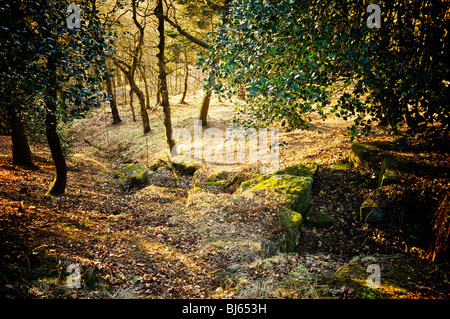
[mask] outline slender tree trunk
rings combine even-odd
[[[160,94],[161,88],[159,76],[158,75],[157,84],[157,88],[156,101],[156,105],[161,105],[161,96]]]
[[[130,107],[132,112],[133,122],[136,122],[135,111],[134,113],[133,98],[133,94],[134,94],[133,90],[130,89],[129,93],[130,97]]]
[[[146,112],[145,98],[143,93],[136,84],[135,79],[135,74],[136,70],[139,66],[140,61],[142,60],[142,56],[144,41],[144,30],[145,26],[142,26],[137,19],[137,6],[139,5],[139,1],[137,4],[136,0],[132,0],[132,11],[133,15],[132,17],[135,24],[139,31],[138,39],[138,43],[134,51],[133,55],[132,64],[128,74],[130,82],[131,89],[136,93],[139,99],[140,107],[140,112],[143,124],[143,130],[144,134],[145,134],[151,131],[149,119],[147,111]]]
[[[107,88],[108,97],[112,114],[113,121],[112,124],[114,125],[120,123],[121,121],[118,111],[116,101],[116,97],[113,90],[113,85],[112,80],[108,75],[106,76]]]
[[[207,124],[207,118],[210,104],[211,96],[212,95],[211,91],[207,91],[204,97],[201,108],[200,113],[199,119],[202,121],[202,126],[206,126]]]
[[[186,58],[185,70],[184,85],[183,94],[181,99],[180,104],[187,104],[185,100],[187,93],[188,85],[189,69],[189,65],[187,61],[187,56]],[[185,55],[186,57],[186,52]]]
[[[54,180],[46,194],[47,195],[57,196],[63,194],[65,191],[67,179],[67,170],[65,158],[62,151],[61,143],[56,130],[57,124],[57,120],[55,115],[47,111],[46,116],[46,134],[48,143],[50,148],[56,171],[56,175]],[[53,100],[50,104],[54,104]]]
[[[57,119],[55,113],[57,111],[56,98],[57,83],[56,80],[56,66],[53,59],[49,57],[47,67],[51,73],[49,79],[49,88],[46,103],[47,108],[46,113],[46,119],[45,123],[47,140],[49,145],[56,171],[56,175],[54,180],[47,192],[46,195],[58,196],[65,192],[67,179],[67,170],[65,158],[62,149],[59,137],[57,133]]]
[[[142,119],[143,125],[143,130],[144,134],[145,134],[151,131],[149,119],[148,114],[146,110],[146,105],[144,93],[141,91],[134,81],[132,81],[132,91],[134,91],[137,95],[139,100],[140,108],[140,114]]]
[[[158,0],[155,9],[155,14],[158,20],[158,30],[159,40],[158,47],[159,51],[157,55],[158,60],[159,72],[160,93],[164,116],[164,122],[166,133],[166,139],[170,153],[175,145],[175,142],[172,138],[172,132],[171,111],[169,102],[169,98],[167,89],[167,85],[165,65],[165,44],[164,25],[163,0]]]
[[[31,153],[27,137],[25,133],[24,126],[21,117],[20,112],[18,107],[13,104],[7,105],[8,118],[9,126],[11,130],[12,150],[13,161],[12,162],[13,165],[17,165],[29,168],[35,168],[31,158]]]
[[[145,69],[146,68],[142,65],[140,65],[140,70],[145,86],[144,85],[145,90],[146,102],[146,109],[150,109],[150,99],[149,88],[147,79]]]

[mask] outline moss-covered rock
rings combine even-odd
[[[180,155],[179,155],[172,158],[172,164],[173,166],[177,171],[178,172],[183,175],[193,175],[199,167],[197,165],[193,164],[192,160],[184,156]],[[166,167],[171,168],[171,167],[170,163],[166,160],[160,159],[158,159],[152,163],[149,167],[150,170],[155,171],[162,167]]]
[[[226,180],[228,177],[228,173],[223,171],[209,176],[208,175],[207,182],[214,182]]]
[[[304,220],[305,224],[315,227],[320,228],[327,228],[333,226],[334,222],[334,219],[330,216],[322,212],[316,210],[314,205],[312,204],[309,208],[307,212],[304,213]]]
[[[386,157],[383,161],[381,167],[381,169],[378,181],[378,187],[388,185],[399,182],[400,180],[400,173],[398,169],[402,165],[402,161],[400,159],[392,157]]]
[[[280,216],[285,228],[285,231],[282,235],[278,243],[281,252],[290,252],[294,251],[299,244],[302,236],[301,231],[302,219],[303,221],[302,214],[285,207],[280,210]]]
[[[274,174],[268,174],[262,175],[250,180],[244,181],[237,192],[237,196],[276,203],[281,206],[280,215],[285,231],[279,243],[280,250],[286,252],[293,251],[298,245],[301,239],[301,227],[303,220],[303,214],[307,212],[311,206],[313,177],[317,170],[317,164],[311,164],[306,163],[292,166],[278,171]]]
[[[383,157],[383,155],[389,147],[390,143],[388,142],[369,142],[367,143],[361,143],[353,144],[348,158],[349,162],[355,167],[360,167],[358,166],[367,167],[379,167]]]
[[[288,174],[286,175],[303,176],[314,177],[315,174],[319,166],[315,163],[302,163],[296,165],[290,166],[276,172],[275,174],[279,175],[283,175]]]
[[[253,180],[247,181],[241,184],[241,196],[248,197],[261,197],[267,200],[282,203],[282,205],[301,214],[305,212],[309,207],[312,197],[311,191],[313,180],[313,178],[306,176],[280,175],[275,174],[273,175],[263,175]]]
[[[352,167],[352,164],[347,162],[345,163],[336,163],[332,165],[331,169],[335,171],[339,171],[349,169]]]
[[[363,203],[360,208],[360,217],[361,221],[366,222],[372,224],[385,224],[391,222],[395,219],[398,219],[396,213],[401,207],[400,203],[396,202],[389,198],[390,189],[387,185],[376,189],[368,195]]]
[[[211,175],[207,177],[206,182],[198,182],[197,180],[193,181],[193,185],[201,188],[207,191],[212,192],[220,192],[233,193],[247,177],[242,174],[236,174],[231,178],[229,178],[229,174],[226,172],[219,172],[219,173]]]
[[[198,168],[198,166],[193,163],[192,160],[188,159],[184,156],[179,155],[172,158],[172,163],[174,167],[180,174],[185,175],[194,175],[194,174]]]
[[[131,187],[144,184],[147,180],[150,174],[146,167],[144,165],[140,164],[125,164],[122,168],[119,175],[119,179],[123,181],[125,185]]]

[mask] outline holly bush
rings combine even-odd
[[[347,128],[352,135],[370,132],[373,120],[389,125],[395,130],[400,123],[405,123],[411,130],[420,130],[429,125],[439,125],[441,129],[448,131],[449,97],[448,61],[449,57],[449,3],[445,1],[378,1],[381,11],[381,28],[369,28],[366,21],[372,12],[366,12],[369,1],[340,0],[332,1],[306,0],[234,0],[227,13],[228,21],[217,26],[217,32],[208,38],[209,47],[201,56],[199,62],[207,76],[205,87],[222,96],[230,97],[245,94],[245,103],[235,121],[245,125],[261,126],[276,122],[292,127],[302,126],[309,112],[317,112],[324,117],[331,113],[355,122]]]

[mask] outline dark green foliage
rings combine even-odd
[[[80,3],[81,11],[81,28],[68,28],[66,20],[69,15],[66,1],[54,1],[50,4],[31,0],[1,1],[0,10],[1,19],[0,26],[0,81],[1,107],[7,107],[8,102],[19,100],[25,118],[30,129],[35,129],[33,133],[42,131],[39,127],[43,122],[43,110],[51,111],[62,121],[70,120],[74,117],[83,117],[85,112],[91,107],[99,106],[100,89],[99,85],[105,80],[105,72],[104,57],[111,49],[110,36],[105,32],[106,26],[100,19],[99,11],[92,8],[88,2]],[[47,110],[44,101],[53,99],[56,105],[56,110]],[[56,87],[50,89],[49,79],[56,70]],[[55,71],[47,67],[49,59],[55,60]],[[37,128],[33,127],[35,120]]]
[[[209,39],[209,48],[199,61],[208,75],[209,89],[229,97],[245,93],[246,105],[238,122],[251,125],[261,125],[279,121],[283,126],[302,127],[306,113],[313,111],[325,116],[324,108],[331,103],[331,94],[336,93],[339,98],[330,113],[340,117],[353,119],[355,123],[347,128],[353,137],[360,131],[369,133],[373,120],[389,125],[395,130],[400,123],[406,123],[412,130],[421,129],[424,124],[441,124],[441,128],[448,131],[449,99],[448,67],[446,62],[450,60],[448,47],[450,26],[448,17],[449,3],[441,0],[427,1],[378,1],[381,11],[381,28],[370,29],[366,26],[368,1],[267,0],[263,1],[236,0],[231,3],[227,23],[219,28],[217,34]]]
[[[63,194],[66,186],[66,167],[63,150],[57,130],[58,122],[81,116],[91,107],[99,106],[100,96],[100,85],[107,75],[105,61],[105,57],[111,49],[113,32],[106,34],[107,25],[100,20],[100,14],[95,5],[95,1],[80,2],[81,16],[80,28],[71,28],[66,21],[70,14],[67,10],[69,3],[61,0],[46,2],[31,0],[14,0],[0,2],[0,68],[0,108],[13,110],[29,128],[28,133],[42,132],[42,124],[45,123],[45,133],[56,168],[56,177],[47,194],[58,195]]]

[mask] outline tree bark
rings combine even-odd
[[[56,66],[55,61],[51,58],[48,59],[47,68],[51,73],[49,79],[49,87],[46,99],[46,119],[45,123],[46,129],[46,135],[55,167],[56,173],[55,179],[46,193],[46,195],[57,196],[62,194],[65,192],[67,179],[67,170],[65,158],[62,149],[59,137],[57,133],[57,119],[55,113],[57,109],[56,100],[57,85],[56,78]]]
[[[158,0],[154,12],[157,17],[158,21],[158,29],[159,41],[157,46],[159,50],[158,54],[157,54],[159,70],[159,80],[160,88],[159,93],[161,97],[161,103],[163,108],[164,118],[164,124],[166,132],[166,139],[169,149],[170,153],[175,145],[175,142],[172,138],[172,132],[171,111],[169,102],[169,98],[167,89],[167,85],[165,65],[165,44],[164,25],[163,2],[162,0]]]
[[[156,105],[161,105],[161,97],[160,93],[161,87],[159,77],[158,75],[157,84],[156,101]]]
[[[28,168],[35,168],[31,158],[31,153],[27,137],[25,133],[24,126],[21,117],[20,112],[18,107],[13,104],[7,106],[8,117],[8,121],[11,132],[12,148],[12,153],[13,159],[12,164],[17,165]]]
[[[199,120],[203,121],[202,122],[202,126],[206,126],[207,124],[207,118],[210,104],[211,96],[212,95],[211,91],[207,91],[203,99],[203,100],[200,112]]]
[[[149,90],[148,83],[146,75],[145,68],[143,65],[140,65],[140,69],[141,75],[145,85],[145,89],[146,105],[146,109],[150,109],[150,95]]]
[[[187,61],[187,55],[185,51],[186,62],[185,67],[185,71],[184,86],[183,93],[182,97],[180,101],[180,104],[187,104],[185,100],[187,93],[188,85],[189,69],[189,65]]]
[[[55,115],[48,111],[47,110],[46,117],[46,134],[48,143],[50,148],[56,171],[56,175],[54,180],[47,192],[46,195],[56,196],[64,194],[66,188],[67,178],[67,169],[64,155],[63,154],[61,144],[56,130],[57,124],[57,120]],[[53,104],[55,103],[52,101],[46,105]]]
[[[133,19],[134,23],[139,30],[139,34],[138,43],[134,51],[132,64],[129,70],[129,77],[131,89],[136,93],[139,99],[140,107],[140,112],[143,124],[143,130],[144,134],[145,134],[151,131],[148,114],[146,110],[146,106],[145,99],[143,92],[137,86],[134,78],[135,72],[140,62],[142,57],[142,53],[144,42],[144,27],[139,23],[137,19],[136,0],[133,0],[132,3]]]
[[[204,48],[208,48],[208,44],[200,39],[197,38],[193,36],[184,30],[178,25],[169,18],[167,16],[163,15],[163,19],[165,20],[181,34],[185,36],[187,38],[192,42]]]
[[[129,91],[130,101],[130,106],[132,113],[133,122],[136,122],[135,112],[134,111],[133,100],[133,96],[134,92],[131,90]]]
[[[112,124],[114,125],[120,123],[121,121],[118,111],[116,101],[116,97],[113,90],[113,86],[111,78],[107,75],[106,77],[107,87],[108,98],[110,103],[110,106],[112,114],[113,121]]]

